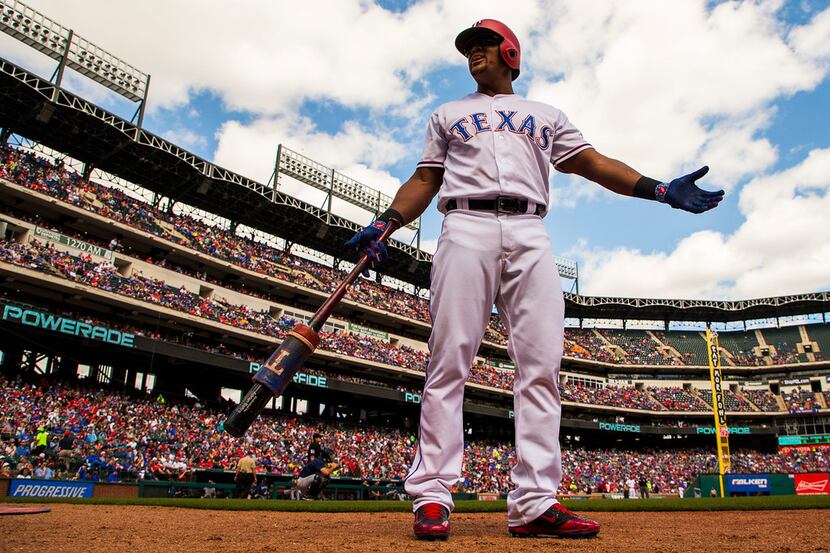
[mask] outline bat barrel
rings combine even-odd
[[[257,416],[261,413],[268,401],[274,397],[271,391],[266,387],[258,383],[254,383],[250,390],[248,391],[240,403],[229,416],[224,423],[224,430],[235,437],[242,437],[253,423]]]

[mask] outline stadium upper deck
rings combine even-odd
[[[0,57],[0,125],[4,130],[3,143],[13,131],[84,162],[88,171],[95,167],[170,198],[222,216],[231,221],[263,230],[336,257],[341,255],[340,245],[354,233],[358,225],[288,196],[270,187],[233,173],[200,158],[5,60]],[[673,300],[626,298],[607,298],[566,295],[566,310],[574,317],[662,320],[736,321],[768,317],[827,312],[830,308],[830,294],[825,292],[740,301]],[[385,269],[387,274],[425,289],[428,284],[430,255],[396,241]]]
[[[83,232],[82,238],[106,243],[115,233],[120,239],[120,247],[127,246],[135,256],[147,256],[148,261],[199,277],[200,281],[185,283],[209,299],[218,291],[240,303],[273,313],[284,309],[267,302],[251,300],[251,295],[285,301],[294,306],[311,308],[336,286],[343,273],[337,269],[307,260],[182,214],[171,214],[133,198],[116,189],[82,181],[79,175],[45,159],[6,148],[0,173],[30,190],[5,182],[3,186],[10,199],[5,202],[5,212],[18,212],[23,217],[38,217],[39,226],[17,226],[24,241],[33,233],[49,236],[50,231],[42,225],[63,227],[65,231]],[[705,342],[700,332],[621,331],[594,329],[567,329],[566,355],[572,359],[591,359],[595,365],[639,367],[669,365],[681,370],[690,366],[705,366]],[[796,365],[798,369],[821,367],[826,336],[824,324],[723,334],[723,362],[726,367]],[[375,324],[379,333],[398,330],[402,336],[416,338],[421,349],[429,328],[427,302],[423,298],[364,280],[350,292],[354,308],[345,303],[342,315]],[[497,317],[493,317],[482,352],[485,357],[505,357],[506,337]],[[120,273],[127,276],[138,268],[135,260],[119,253]],[[227,288],[237,290],[247,298],[228,292]],[[152,275],[170,282],[169,275]],[[55,203],[54,198],[60,198],[66,205]]]
[[[245,329],[242,335],[250,339],[249,333],[281,336],[286,324],[272,318],[273,313],[285,314],[285,307],[268,303],[267,299],[252,296],[250,290],[237,289],[223,277],[220,282],[209,282],[200,275],[183,277],[187,270],[165,258],[156,260],[151,251],[146,261],[98,246],[95,261],[89,253],[94,245],[68,235],[42,228],[13,216],[6,216],[7,230],[19,240],[4,243],[2,258],[14,265],[56,275],[115,294],[122,295],[216,321],[222,325]],[[0,171],[40,192],[32,192],[5,182],[7,189],[26,196],[26,202],[5,206],[24,218],[26,206],[36,211],[40,225],[49,222],[49,203],[57,210],[58,204],[48,197],[34,202],[42,191],[63,198],[67,204],[85,207],[74,211],[79,228],[90,228],[86,223],[103,214],[108,218],[103,225],[112,236],[112,218],[130,223],[121,238],[128,245],[130,234],[145,228],[181,238],[180,243],[242,264],[251,263],[270,277],[274,273],[258,265],[258,258],[245,251],[245,241],[203,228],[196,219],[180,216],[168,218],[161,212],[106,187],[77,184],[77,176],[42,159],[22,157],[9,149]],[[589,382],[584,378],[565,375],[562,392],[566,402],[632,411],[707,413],[711,410],[705,380],[680,386],[640,380],[639,386],[617,387],[606,379]],[[569,331],[569,347],[576,355],[602,360],[618,369],[632,356],[635,363],[659,355],[675,364],[683,362],[683,355],[672,355],[663,333],[633,333],[578,329]],[[323,349],[382,364],[423,370],[426,359],[423,343],[406,346],[402,337],[366,337],[367,327],[355,331],[360,339],[334,333],[324,341]],[[781,390],[785,395],[770,394],[770,387],[757,389],[731,388],[726,394],[735,411],[753,415],[768,413],[813,412],[826,408],[821,381],[804,379],[798,384],[818,384],[818,394],[813,390],[793,396],[795,388]],[[291,278],[332,287],[338,276],[331,268],[288,256],[283,251],[273,264],[292,269]],[[482,362],[471,370],[471,381],[485,388],[509,389],[512,384],[512,372]],[[376,286],[367,303],[380,299],[389,290]],[[824,364],[808,362],[793,365],[793,369],[820,369]],[[53,220],[67,226],[58,230],[69,233],[71,220],[64,216]],[[82,239],[104,241],[107,236],[95,236],[95,232],[85,234]],[[679,341],[697,340],[702,344],[702,337],[690,332]],[[409,295],[411,314],[419,311],[411,307],[424,300]],[[791,358],[775,352],[773,358],[790,362]],[[778,337],[779,350],[787,342]],[[787,365],[771,365],[778,372]],[[212,239],[208,241],[193,240],[193,236]],[[43,240],[56,243],[54,247],[45,246]],[[257,254],[274,253],[268,247]],[[724,351],[727,361],[734,352]],[[205,257],[195,250],[189,255]],[[813,355],[821,353],[817,343]],[[756,348],[764,346],[762,336]],[[746,396],[761,393],[753,400]],[[771,356],[755,355],[760,360]],[[381,304],[380,312],[389,310]]]

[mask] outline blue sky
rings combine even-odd
[[[440,104],[473,91],[473,83],[451,42],[458,31],[485,16],[508,22],[523,44],[523,66],[516,92],[561,107],[599,150],[654,178],[668,180],[708,163],[712,171],[701,183],[705,188],[727,188],[727,198],[717,210],[697,217],[661,205],[614,196],[592,183],[560,174],[553,177],[551,211],[546,220],[555,253],[580,261],[582,291],[593,294],[674,297],[741,298],[824,290],[830,288],[830,132],[830,0],[735,2],[633,0],[629,2],[560,0],[509,3],[494,1],[312,1],[294,5],[257,0],[235,3],[182,1],[174,3],[89,0],[29,0],[29,5],[153,76],[145,127],[206,158],[258,180],[268,180],[278,142],[391,195],[411,173],[419,157],[426,117]],[[133,108],[80,76],[69,75],[65,85],[129,118]],[[48,76],[55,64],[4,36],[0,42],[3,56]],[[441,219],[432,207],[424,217],[423,238],[427,248],[434,247]],[[314,202],[317,196],[287,181],[284,190]],[[367,213],[346,212],[362,223]]]

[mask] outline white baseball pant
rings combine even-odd
[[[561,406],[557,383],[563,348],[564,300],[547,233],[541,218],[535,215],[509,215],[477,211],[455,210],[446,214],[432,267],[430,308],[432,328],[429,344],[431,356],[422,397],[418,448],[405,483],[406,492],[415,497],[414,510],[426,503],[437,502],[452,510],[454,506],[450,490],[461,478],[464,443],[462,412],[465,381],[483,337],[494,302],[509,333],[508,353],[516,366],[514,382],[515,441],[517,462],[511,475],[516,488],[508,494],[508,524],[512,526],[524,524],[535,519],[554,503],[561,476],[559,433]]]

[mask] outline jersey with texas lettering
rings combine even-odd
[[[524,199],[547,206],[549,201],[548,181],[550,165],[555,166],[591,146],[561,111],[551,106],[514,95],[502,95],[490,96],[476,92],[458,100],[441,105],[431,117],[427,128],[423,153],[419,167],[440,167],[444,169],[443,182],[438,195],[438,210],[445,212],[446,202],[451,199],[483,199],[508,196]]]

